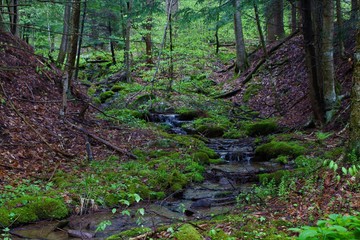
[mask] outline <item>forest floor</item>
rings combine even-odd
[[[89,99],[83,86],[77,85],[74,92],[74,99],[70,99],[66,118],[60,117],[62,98],[61,89],[62,72],[43,58],[34,54],[32,49],[23,42],[7,34],[0,34],[0,191],[5,191],[11,186],[15,188],[27,181],[34,182],[38,181],[49,183],[59,171],[79,175],[89,170],[87,163],[88,154],[86,150],[86,143],[90,142],[94,159],[105,159],[112,155],[120,156],[120,161],[125,162],[134,157],[133,150],[147,146],[149,142],[161,139],[162,135],[152,128],[137,128],[100,119],[102,111],[93,104],[88,105]],[[237,93],[228,98],[235,107],[246,103],[252,110],[260,113],[260,118],[276,118],[279,124],[291,134],[291,140],[295,139],[302,142],[313,143],[314,149],[308,154],[317,157],[323,152],[329,152],[336,148],[342,148],[346,145],[347,133],[347,122],[349,114],[349,96],[352,73],[352,64],[350,59],[336,59],[336,77],[340,95],[344,96],[333,122],[327,125],[322,131],[332,132],[331,136],[321,141],[317,135],[318,129],[307,128],[312,119],[306,78],[307,78],[301,36],[295,36],[280,46],[254,74],[251,83],[243,84],[244,80],[262,58],[260,50],[252,55],[250,69],[234,80],[232,71],[220,71],[227,68],[222,62],[217,62],[217,69],[210,77],[217,85],[222,87],[224,93],[239,89]],[[246,202],[236,211],[240,214],[245,212],[249,213],[246,221],[260,229],[267,228],[289,233],[288,226],[315,223],[318,219],[331,213],[349,213],[360,210],[360,195],[353,178],[345,176],[336,182],[336,173],[327,169],[320,169],[319,176],[296,181],[286,197],[276,196],[261,199],[261,203]],[[237,227],[233,225],[236,220],[229,218],[227,223],[216,223],[217,227],[229,233]],[[65,200],[76,197],[63,191],[62,195]],[[349,56],[353,51],[353,45],[347,44]],[[345,156],[341,153],[335,156],[342,159]],[[87,110],[83,116],[82,111],[86,106]],[[304,190],[304,185],[312,188]],[[203,228],[213,228],[204,224]],[[279,223],[274,227],[275,219]],[[251,96],[244,100],[246,94]]]

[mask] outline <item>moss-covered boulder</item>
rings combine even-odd
[[[267,135],[275,132],[279,129],[278,128],[277,122],[271,119],[267,119],[261,121],[250,123],[245,126],[246,132],[247,135],[252,136],[256,136]]]
[[[178,116],[179,120],[188,121],[194,120],[194,119],[202,117],[206,117],[207,115],[207,113],[201,110],[189,109],[183,108],[185,109],[180,109],[175,112],[180,115]]]
[[[202,151],[197,151],[199,152],[196,152],[192,154],[192,158],[196,161],[202,164],[209,164],[209,159],[210,161],[208,154]]]
[[[211,138],[222,137],[225,131],[225,128],[221,126],[212,126],[204,125],[199,127],[195,130],[199,133],[205,136],[206,137]]]
[[[4,227],[6,227],[10,225],[11,223],[11,219],[9,210],[8,210],[4,208],[0,208],[0,225]]]
[[[303,154],[305,152],[305,148],[294,142],[293,142],[271,141],[271,142],[258,146],[255,151],[255,156],[254,160],[259,161],[266,161],[271,159],[276,158],[279,156],[288,156],[294,158],[298,156]]]
[[[105,103],[106,100],[114,96],[116,94],[112,91],[107,91],[102,93],[101,93],[99,97],[100,98],[100,102],[103,103]]]
[[[47,197],[43,197],[23,196],[23,197],[10,201],[1,208],[0,209],[1,216],[0,221],[2,223],[14,222],[15,224],[20,223],[26,223],[33,222],[38,220],[53,219],[60,219],[65,218],[68,214],[68,210],[65,204],[60,200]]]
[[[192,225],[188,224],[183,224],[174,234],[174,238],[178,240],[202,240],[203,238],[202,236]]]

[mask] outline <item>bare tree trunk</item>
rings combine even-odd
[[[340,0],[336,0],[336,9],[337,27],[337,32],[339,48],[339,52],[341,57],[345,57],[344,37],[344,32],[343,19],[342,15],[341,2]]]
[[[110,49],[112,57],[112,64],[115,65],[116,65],[116,60],[115,53],[114,42],[111,38],[110,40]],[[112,21],[108,20],[108,29],[110,37],[112,36],[112,29],[111,22]]]
[[[74,78],[74,81],[77,81],[78,77],[79,67],[81,54],[81,50],[83,38],[83,34],[84,30],[86,16],[87,10],[87,0],[86,0],[82,3],[84,3],[83,8],[83,14],[81,22],[80,33],[78,41],[77,55],[76,62]]]
[[[65,6],[64,11],[63,32],[60,47],[58,56],[57,61],[59,65],[63,65],[66,55],[68,48],[70,28],[71,10],[71,2],[67,1]]]
[[[320,65],[318,69],[319,72],[318,75],[323,85],[323,90],[326,116],[326,121],[330,121],[333,116],[337,98],[335,90],[334,56],[333,38],[334,32],[334,1],[322,0],[323,1],[316,0],[315,2],[319,4],[316,8],[315,15],[321,17],[317,19],[317,41],[319,43],[317,51]]]
[[[267,57],[267,51],[264,37],[259,16],[259,13],[257,4],[254,0],[254,4],[253,4],[257,27],[260,39],[260,42],[263,50],[264,56],[266,59]]]
[[[154,4],[154,0],[146,0],[146,4],[149,9],[150,7],[150,12],[149,16],[146,21],[145,25],[146,33],[144,37],[146,48],[146,63],[150,66],[152,66],[154,63],[152,57],[152,33],[151,35],[152,27],[152,9]]]
[[[359,16],[359,8],[360,4],[358,0],[351,0],[351,15],[350,19],[351,23],[351,26],[356,26],[357,23],[358,25],[357,18],[358,14]]]
[[[350,124],[350,132],[349,130],[350,135],[349,148],[350,151],[354,150],[358,157],[360,154],[360,28],[357,28],[356,37],[356,41],[357,39],[355,54],[354,53],[355,59],[355,63],[353,77],[353,83],[351,95],[351,103]],[[355,18],[356,22],[355,23],[358,27],[360,23],[360,18]],[[358,4],[360,5],[360,1],[358,0]]]
[[[246,54],[244,38],[243,34],[242,21],[241,17],[240,0],[234,0],[234,27],[236,46],[236,55],[235,70],[235,74],[237,75],[248,68],[248,62]]]
[[[273,42],[275,41],[283,38],[285,34],[284,29],[283,12],[284,12],[283,8],[284,8],[283,0],[270,0],[267,4],[266,8],[267,16],[267,41],[269,42]]]
[[[295,32],[296,31],[298,26],[297,19],[297,9],[296,0],[291,0],[291,28],[292,32]]]
[[[17,4],[18,6],[18,0],[11,0],[9,8],[10,24],[10,32],[14,35],[19,36],[18,22],[19,18],[18,13],[18,9]]]
[[[218,36],[219,30],[219,24],[220,18],[220,14],[218,11],[216,14],[216,20],[215,33],[216,49],[215,53],[218,54],[219,52],[220,45],[219,38],[219,34]],[[222,4],[222,0],[219,0],[218,4],[219,8]]]
[[[309,83],[310,97],[311,103],[315,124],[321,126],[325,123],[324,112],[324,104],[322,95],[321,91],[321,87],[318,81],[318,73],[317,69],[318,65],[316,54],[315,41],[314,31],[313,29],[312,0],[301,0],[301,12],[303,24],[302,23],[305,47],[305,58],[309,76]]]
[[[72,82],[73,74],[75,63],[77,52],[78,43],[79,27],[80,22],[81,0],[74,0],[72,4],[72,22],[71,26],[72,34],[71,32],[70,50],[68,54],[66,67],[65,68],[65,75],[63,79],[63,105],[61,110],[60,113],[61,117],[67,113],[67,95],[72,88]]]
[[[131,48],[130,44],[131,32],[132,21],[130,15],[131,15],[133,0],[128,0],[126,4],[127,14],[126,24],[125,35],[125,48],[124,57],[126,72],[126,76],[127,82],[131,82],[131,59],[130,52]]]

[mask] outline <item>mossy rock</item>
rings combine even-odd
[[[104,92],[99,95],[100,101],[101,103],[105,103],[106,100],[114,96],[116,94],[112,91],[108,91]]]
[[[18,223],[26,223],[33,222],[38,220],[53,219],[62,219],[68,215],[68,210],[65,204],[61,200],[44,197],[23,196],[23,197],[10,201],[4,206],[3,211],[7,210],[14,215],[13,219],[15,220],[15,224]]]
[[[113,85],[111,89],[111,91],[116,92],[117,92],[121,91],[125,89],[126,88],[120,85]]]
[[[148,232],[151,232],[151,230],[150,228],[138,227],[140,228],[135,228],[121,232],[121,233],[111,236],[107,238],[106,239],[106,240],[110,240],[127,239],[138,236],[144,234]]]
[[[281,155],[284,156],[288,156],[294,158],[298,156],[303,154],[305,152],[305,148],[294,142],[289,142],[274,141],[261,145],[255,149],[255,156],[254,160],[261,161],[267,161],[273,158],[276,158]]]
[[[174,238],[178,240],[202,240],[203,238],[202,236],[192,225],[188,224],[183,224],[174,234]]]
[[[202,111],[203,110],[186,109],[180,109],[175,112],[179,114],[179,117],[178,115],[179,120],[188,121],[194,120],[194,119],[202,117],[206,117],[207,116],[206,112]]]
[[[208,154],[202,151],[199,151],[192,154],[193,161],[194,160],[202,164],[209,164],[209,158]]]
[[[275,132],[278,130],[278,126],[276,122],[274,120],[268,119],[267,120],[257,121],[259,122],[250,123],[245,126],[246,132],[247,135],[252,136],[256,136],[267,135]]]
[[[285,156],[282,155],[278,156],[275,160],[275,162],[282,164],[284,164],[284,165],[288,163],[289,160],[288,157],[289,156]]]
[[[195,130],[199,133],[205,136],[206,137],[211,138],[222,137],[225,131],[225,129],[223,127],[219,126],[210,126],[204,125],[199,127]]]

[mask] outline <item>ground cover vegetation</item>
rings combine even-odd
[[[112,225],[111,219],[118,213],[136,219],[136,226],[130,224],[122,232],[114,226],[111,239],[360,239],[360,163],[359,86],[359,1],[226,0],[148,0],[25,1],[1,1],[0,8],[0,229],[2,238],[26,237],[16,227],[42,220],[70,219],[67,223],[53,227],[82,238],[81,232],[70,230],[71,216],[80,215],[85,216],[104,211],[111,212],[111,217],[86,230],[90,237],[96,237]],[[159,225],[147,223],[148,204],[163,203],[174,196],[184,194],[185,190],[217,176],[214,171],[230,161],[211,145],[214,139],[251,142],[251,164],[260,164],[258,172],[248,172],[246,176],[255,179],[248,190],[239,192],[229,211],[218,214],[212,213],[208,219],[187,218],[196,212],[180,203],[181,218]],[[176,117],[176,123],[165,120],[168,116]],[[271,172],[271,166],[281,166]],[[157,213],[161,218],[173,218]]]

